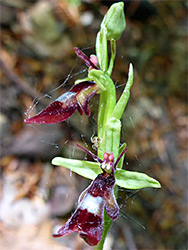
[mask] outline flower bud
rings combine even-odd
[[[105,16],[101,24],[101,28],[104,28],[105,26],[107,33],[107,39],[109,40],[113,39],[115,40],[119,40],[124,30],[125,30],[126,24],[124,12],[124,4],[123,2],[119,2],[112,5]]]

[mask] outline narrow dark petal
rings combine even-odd
[[[87,153],[88,154],[96,161],[100,163],[104,162],[98,157],[90,151],[89,151],[80,145],[78,144],[75,145],[77,146]]]
[[[115,163],[114,164],[114,168],[116,171],[116,168],[121,158],[126,152],[128,149],[129,148],[125,148],[118,157]]]
[[[85,62],[86,66],[91,67],[95,69],[99,69],[85,54],[80,50],[76,47],[74,47],[75,52],[77,56]]]
[[[70,96],[70,92],[66,92],[68,93],[65,93],[39,113],[33,117],[29,118],[24,120],[24,122],[28,124],[32,123],[43,124],[49,124],[61,122],[66,120],[72,116],[78,107],[77,101],[76,98],[76,92],[73,96],[72,92]]]

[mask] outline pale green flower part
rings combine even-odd
[[[105,16],[101,24],[101,29],[106,28],[106,35],[108,40],[114,39],[115,40],[119,40],[122,34],[126,27],[126,24],[124,12],[124,4],[123,2],[119,2],[117,3],[112,5]]]

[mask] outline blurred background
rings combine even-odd
[[[99,96],[95,95],[90,101],[91,117],[81,116],[76,112],[67,122],[51,125],[25,125],[22,120],[39,112],[61,94],[70,89],[75,80],[86,76],[87,69],[81,60],[77,59],[72,47],[76,46],[89,56],[95,53],[95,39],[103,17],[111,4],[116,1],[68,0],[35,1],[13,0],[1,0],[1,54],[0,58],[1,68],[1,82],[0,86],[1,100],[0,125],[1,150],[0,211],[0,244],[2,250],[12,249],[17,250],[53,250],[90,249],[77,234],[71,234],[57,240],[52,239],[51,235],[68,219],[76,207],[79,194],[91,182],[63,168],[51,166],[52,157],[59,156],[81,159],[87,159],[86,155],[74,145],[79,143],[96,154],[90,139],[97,134],[97,107]],[[161,190],[149,189],[133,191],[119,188],[120,217],[113,223],[107,238],[105,249],[121,250],[152,249],[187,249],[187,102],[187,17],[187,1],[129,0],[124,2],[127,25],[126,30],[117,45],[117,55],[112,77],[117,87],[117,97],[118,99],[126,83],[129,63],[132,62],[134,66],[134,84],[132,88],[130,101],[122,119],[122,142],[126,141],[129,146],[123,169],[144,172],[158,180],[162,186]]]

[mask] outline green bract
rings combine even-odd
[[[128,80],[124,90],[113,111],[112,116],[118,118],[116,119],[121,119],[123,113],[125,109],[129,99],[130,95],[130,90],[132,86],[133,82],[133,66],[134,65],[130,64],[129,69]]]

